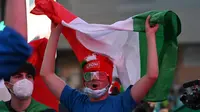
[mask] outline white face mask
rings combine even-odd
[[[108,88],[109,87],[102,88],[104,89],[97,90],[93,90],[90,88],[86,87],[85,86],[84,91],[89,97],[94,98],[98,98],[102,96],[107,92]]]
[[[13,93],[20,99],[26,99],[32,95],[33,89],[33,83],[30,81],[26,79],[24,79],[17,81],[13,86]]]

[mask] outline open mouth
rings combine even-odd
[[[93,89],[94,88],[97,88],[98,85],[96,84],[92,84]]]

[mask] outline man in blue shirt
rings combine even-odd
[[[155,34],[158,28],[158,25],[152,26],[149,25],[150,15],[146,20],[146,32],[148,48],[148,55],[147,74],[140,79],[134,86],[130,85],[126,91],[115,96],[109,96],[108,89],[111,84],[113,64],[111,60],[105,56],[98,54],[92,54],[85,58],[85,63],[82,64],[83,72],[84,72],[83,79],[85,88],[84,90],[86,94],[80,92],[75,89],[73,89],[67,85],[54,73],[55,63],[55,56],[57,45],[62,28],[60,24],[59,26],[53,28],[47,46],[45,53],[44,58],[41,69],[41,75],[43,79],[52,92],[61,102],[63,104],[67,107],[70,112],[111,112],[109,111],[118,112],[131,112],[136,106],[136,104],[140,102],[145,96],[151,88],[156,81],[158,77],[158,62],[156,46],[156,38]]]

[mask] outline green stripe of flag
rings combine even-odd
[[[148,51],[147,44],[145,30],[145,21],[148,15],[151,15],[151,19],[150,22],[152,25],[158,23],[159,23],[159,29],[156,34],[156,39],[158,56],[159,60],[159,77],[156,83],[153,87],[149,92],[145,99],[145,100],[150,101],[162,101],[166,99],[172,84],[176,67],[177,61],[178,46],[177,41],[177,37],[181,32],[181,23],[178,17],[174,12],[170,11],[152,11],[140,14],[133,17],[134,25],[134,31],[140,32],[139,33],[140,48],[141,72],[141,77],[145,75],[146,73],[147,67],[146,69],[147,63],[147,49]]]

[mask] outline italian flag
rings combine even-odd
[[[109,56],[113,61],[115,65],[113,75],[119,77],[125,90],[130,84],[135,84],[140,78],[146,74],[147,58],[147,46],[145,30],[145,21],[148,15],[151,15],[151,24],[160,24],[160,27],[156,35],[158,58],[159,56],[159,77],[153,88],[149,92],[145,99],[149,101],[160,101],[166,99],[173,81],[175,71],[177,62],[177,53],[178,49],[177,44],[177,37],[181,32],[181,25],[180,21],[178,17],[174,12],[170,11],[151,11],[136,15],[125,20],[119,21],[114,23],[110,25],[100,24],[91,24],[78,17],[66,9],[58,3],[52,0],[35,0],[36,4],[35,8],[30,12],[37,15],[46,14],[53,22],[58,24],[62,24],[64,27],[62,32],[68,41],[76,55],[77,59],[81,62],[85,56],[89,54],[91,51],[103,54]]]

